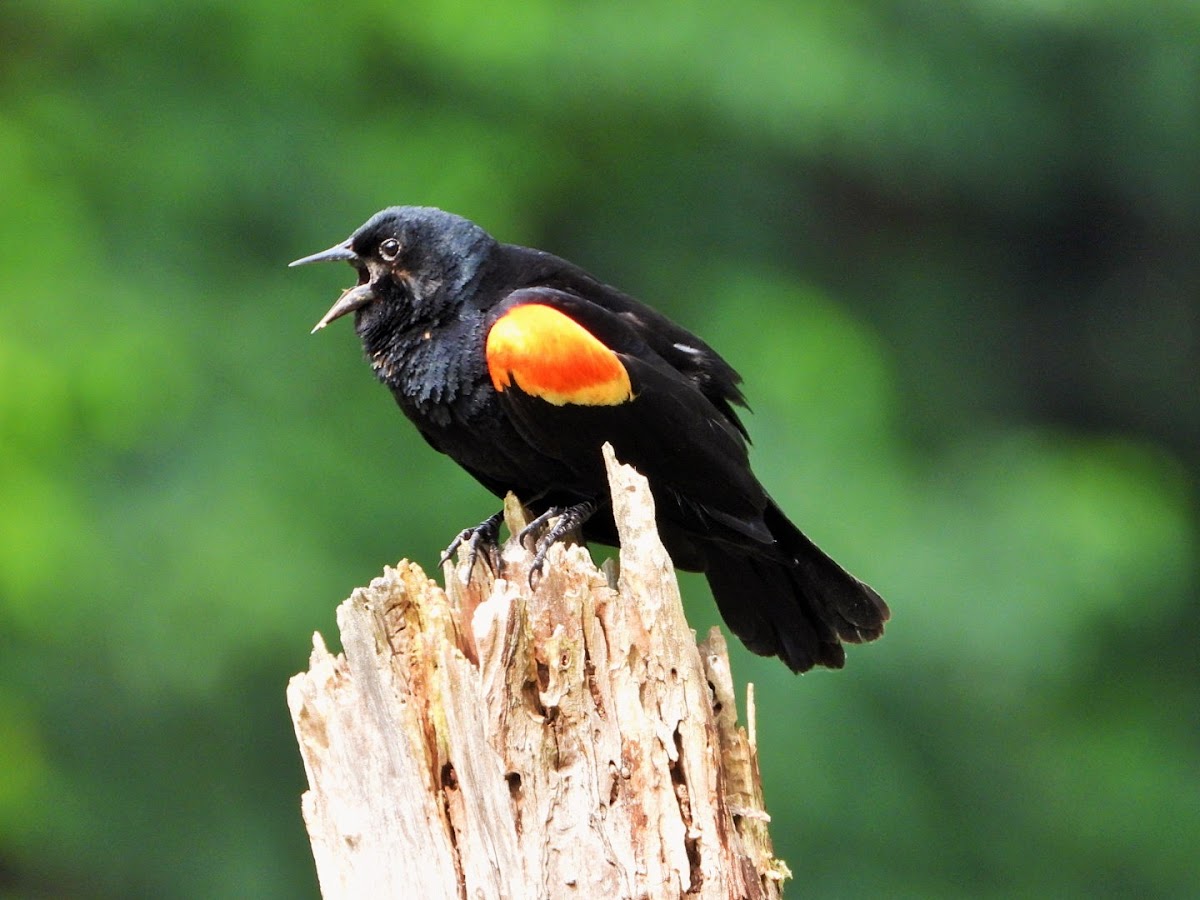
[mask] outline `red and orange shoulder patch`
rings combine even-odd
[[[585,328],[565,313],[545,304],[529,303],[514,307],[495,322],[488,333],[485,351],[489,375],[496,390],[502,392],[514,384],[522,391],[555,405],[616,405],[634,398],[627,370],[617,355]]]

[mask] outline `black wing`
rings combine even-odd
[[[490,313],[486,343],[489,374],[505,409],[530,449],[570,468],[575,483],[552,485],[559,490],[596,498],[606,491],[600,448],[604,442],[611,442],[618,457],[647,476],[663,509],[659,516],[709,539],[774,543],[762,517],[769,499],[749,469],[746,442],[738,423],[703,390],[691,373],[675,366],[650,343],[651,336],[628,315],[611,310],[571,292],[549,288],[528,288],[513,292]]]

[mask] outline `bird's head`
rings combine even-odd
[[[348,261],[358,273],[358,284],[346,289],[313,329],[314,333],[347,313],[355,312],[360,328],[365,318],[396,326],[419,321],[454,307],[463,287],[475,278],[496,243],[482,228],[463,218],[430,207],[392,207],[375,214],[344,241],[324,251],[293,261],[291,266],[328,261]]]

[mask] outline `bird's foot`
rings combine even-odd
[[[503,510],[494,514],[475,526],[464,529],[457,535],[443,552],[439,562],[439,568],[445,565],[462,544],[466,544],[468,549],[467,566],[468,577],[477,559],[483,559],[494,573],[498,573],[500,560],[499,547],[499,534],[500,524],[503,518]]]
[[[536,581],[540,579],[546,556],[551,546],[586,523],[599,508],[595,501],[586,501],[569,507],[551,507],[531,521],[518,533],[517,538],[520,543],[529,545],[534,552],[529,575],[530,588],[536,588]],[[536,541],[531,544],[532,536],[552,519],[557,519]]]

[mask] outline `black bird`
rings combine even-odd
[[[736,371],[707,344],[660,313],[553,254],[500,242],[466,219],[429,207],[393,207],[377,213],[341,244],[291,264],[345,260],[359,275],[312,330],[352,312],[369,364],[425,439],[501,498],[511,490],[544,521],[558,517],[537,545],[536,572],[550,543],[580,526],[585,539],[616,544],[601,447],[605,441],[650,481],[663,541],[677,568],[705,572],[724,621],[753,653],[779,657],[794,672],[844,666],[844,643],[878,639],[890,612],[879,594],[841,568],[793,525],[761,486],[748,465],[748,435],[733,407],[745,406]],[[455,539],[495,545],[498,514]]]

